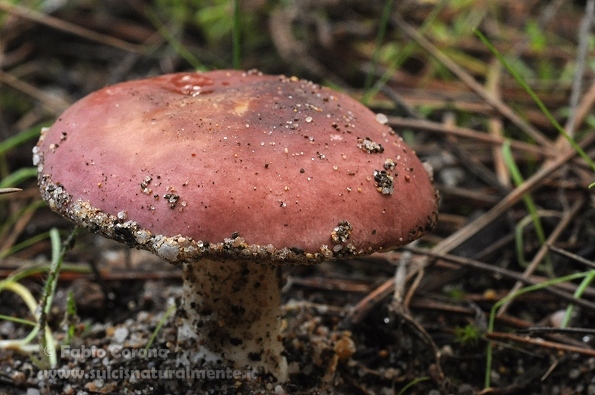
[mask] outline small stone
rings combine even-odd
[[[392,159],[388,158],[386,158],[384,164],[384,169],[388,171],[390,170],[394,170],[396,166],[395,162]]]
[[[24,373],[19,371],[15,371],[12,375],[12,377],[13,383],[17,386],[19,386],[24,385],[27,379],[25,374]]]
[[[562,328],[562,324],[566,315],[566,310],[559,310],[552,313],[549,318],[550,325],[555,328]]]
[[[342,334],[342,335],[335,343],[334,350],[339,360],[345,360],[351,357],[356,351],[356,346],[354,342],[351,338],[351,334],[348,330]]]
[[[347,221],[344,220],[339,222],[337,227],[335,227],[331,233],[331,238],[335,244],[342,243],[348,240],[353,230],[352,225]]]
[[[129,334],[129,330],[127,328],[123,327],[118,327],[114,332],[114,340],[118,343],[122,343],[125,341]]]
[[[571,369],[568,374],[568,377],[573,380],[578,378],[581,374],[581,371],[582,370],[574,368],[576,369]]]
[[[97,379],[93,381],[93,383],[97,389],[102,388],[104,384],[104,381],[101,379]]]
[[[377,187],[378,192],[384,195],[389,195],[393,193],[394,187],[393,182],[394,178],[384,170],[379,171],[375,169],[374,173],[374,177],[375,183]]]
[[[381,153],[384,151],[384,147],[380,144],[373,141],[369,138],[367,137],[365,138],[358,138],[357,141],[358,142],[357,146],[362,150],[367,153]]]
[[[376,116],[376,121],[383,125],[388,123],[388,117],[384,114],[381,113],[377,113]]]

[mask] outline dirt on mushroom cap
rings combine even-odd
[[[338,256],[363,254],[405,244],[435,226],[437,212],[435,191],[419,159],[389,127],[377,121],[375,114],[348,96],[303,80],[281,76],[266,76],[256,72],[214,71],[205,73],[179,73],[114,85],[93,93],[70,107],[52,127],[44,132],[36,150],[42,193],[52,208],[74,221],[110,237],[151,250],[172,261],[193,259],[202,254],[214,254],[229,247],[247,255],[283,255],[290,260],[319,260]],[[333,241],[333,231],[343,223],[350,223],[351,231],[338,244]],[[392,178],[391,188],[379,184],[375,173],[379,168]],[[369,141],[383,149],[362,149],[362,141]],[[102,219],[90,225],[84,221],[99,213]],[[389,170],[385,166],[387,160],[394,164]]]

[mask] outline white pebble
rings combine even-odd
[[[129,333],[128,329],[124,327],[118,327],[114,332],[114,340],[118,343],[123,343],[126,339],[128,337]]]

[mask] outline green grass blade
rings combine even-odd
[[[394,0],[385,0],[384,7],[381,16],[379,27],[376,38],[374,52],[372,57],[370,69],[367,71],[364,87],[365,91],[367,91],[371,88],[373,79],[377,69],[379,54],[380,56],[380,49],[385,36],[388,23],[391,13],[392,7],[393,9]]]
[[[592,271],[577,273],[549,280],[522,288],[516,292],[508,295],[497,302],[493,305],[490,312],[487,333],[493,333],[496,314],[497,310],[503,305],[510,302],[513,299],[526,293],[532,292],[546,288],[550,286],[583,278],[591,275]],[[486,389],[490,387],[491,381],[490,375],[492,368],[492,342],[488,341],[486,355],[486,369],[485,373],[484,386]]]
[[[5,177],[0,181],[0,188],[4,188],[17,186],[22,182],[32,178],[37,178],[37,168],[33,167],[28,167],[26,168],[21,168],[17,170]]]
[[[0,143],[0,155],[5,153],[28,141],[39,138],[40,132],[42,127],[50,125],[45,123],[40,125],[39,125],[23,131],[1,142]]]
[[[388,69],[374,85],[368,89],[366,89],[362,99],[362,103],[367,104],[382,88],[393,76],[395,72],[401,65],[413,52],[419,45],[415,42],[410,41],[401,52],[400,51],[397,57],[390,65]],[[420,34],[424,34],[432,25],[435,20],[443,9],[448,3],[446,0],[441,0],[438,5],[434,7],[430,13],[425,19],[423,23],[418,30]]]
[[[12,246],[12,247],[0,252],[0,260],[14,254],[15,253],[39,242],[49,237],[49,232],[46,232],[39,234]]]
[[[21,279],[35,275],[46,273],[50,271],[50,266],[47,264],[40,265],[31,267],[21,268],[12,273],[7,279],[9,279],[12,281],[20,281]],[[61,267],[63,271],[67,271],[72,273],[87,274],[91,273],[91,269],[89,268],[87,264],[65,264],[63,263]]]
[[[595,163],[576,142],[564,129],[555,118],[538,96],[514,68],[510,66],[510,65],[503,56],[479,30],[475,29],[474,31],[486,47],[488,48],[519,84],[530,96],[542,112],[559,133],[563,135],[564,137],[578,154],[583,158],[593,171],[595,171]]]
[[[173,304],[167,310],[159,321],[156,327],[148,341],[146,347],[145,345],[145,350],[149,350],[156,338],[161,329],[166,322],[170,315],[171,316],[176,310],[176,306],[177,305]]]
[[[578,298],[582,297],[582,296],[588,287],[595,279],[595,270],[589,273],[589,274],[581,283],[577,288],[574,294],[575,297]],[[574,304],[571,304],[567,307],[564,318],[561,324],[561,328],[566,328],[569,322],[574,308]]]
[[[50,238],[52,242],[52,260],[50,266],[50,270],[46,281],[44,287],[40,302],[40,306],[41,312],[38,319],[38,325],[40,332],[38,337],[40,346],[42,350],[46,350],[46,347],[53,345],[53,339],[47,325],[47,317],[50,311],[58,281],[58,277],[67,247],[76,236],[78,229],[74,229],[63,243],[61,243],[59,231],[54,227],[50,232]],[[41,353],[43,359],[42,363],[50,367],[56,367],[57,361],[55,353],[52,352],[48,353]]]
[[[76,322],[78,321],[78,317],[76,307],[76,303],[73,291],[69,290],[67,297],[67,304],[66,309],[65,322],[67,326],[66,335],[64,342],[65,345],[69,345],[74,337],[76,332]]]
[[[0,281],[0,291],[7,290],[11,291],[19,296],[27,306],[32,315],[37,315],[37,304],[34,297],[28,289],[19,283],[8,277],[7,279]],[[17,340],[0,340],[0,349],[6,347],[17,347],[21,348],[29,343],[37,336],[39,329],[36,322],[31,332],[24,338]],[[10,316],[9,319],[13,320]]]
[[[414,379],[408,383],[399,391],[397,395],[403,395],[411,388],[419,383],[430,380],[430,378],[426,376],[422,376],[424,377],[419,377]]]
[[[158,32],[172,47],[178,54],[196,70],[205,71],[209,69],[201,63],[177,38],[173,35],[161,21],[159,18],[151,9],[147,8],[146,15],[158,31]]]
[[[10,321],[19,324],[31,326],[35,327],[36,323],[36,322],[20,318],[0,314],[0,318],[1,320]]]
[[[0,240],[6,237],[8,233],[12,231],[12,227],[25,215],[30,215],[32,211],[34,211],[41,207],[45,206],[45,202],[41,200],[36,200],[23,207],[19,209],[15,212],[11,214],[8,218],[4,218],[2,222],[0,222]],[[12,254],[10,252],[4,251],[0,251],[0,259]]]
[[[233,25],[232,29],[233,61],[233,69],[241,69],[241,27],[240,4],[240,0],[233,0]]]
[[[514,182],[517,187],[523,184],[524,180],[520,171],[516,164],[512,153],[510,140],[506,140],[502,147],[503,158]],[[530,194],[525,194],[522,199],[532,219],[538,239],[541,245],[545,244],[546,240],[545,234],[538,212],[537,208]],[[550,268],[547,271],[551,273],[552,264],[548,254],[545,258],[546,260],[546,268]],[[519,251],[519,246],[517,246],[517,251]]]

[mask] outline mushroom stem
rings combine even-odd
[[[283,349],[280,333],[280,302],[279,267],[258,262],[227,259],[204,259],[199,262],[184,263],[183,271],[183,298],[178,313],[178,345],[180,350],[179,361],[186,364],[197,365],[211,364],[248,371],[258,371],[271,374],[280,382],[287,381],[287,362],[282,355]]]

